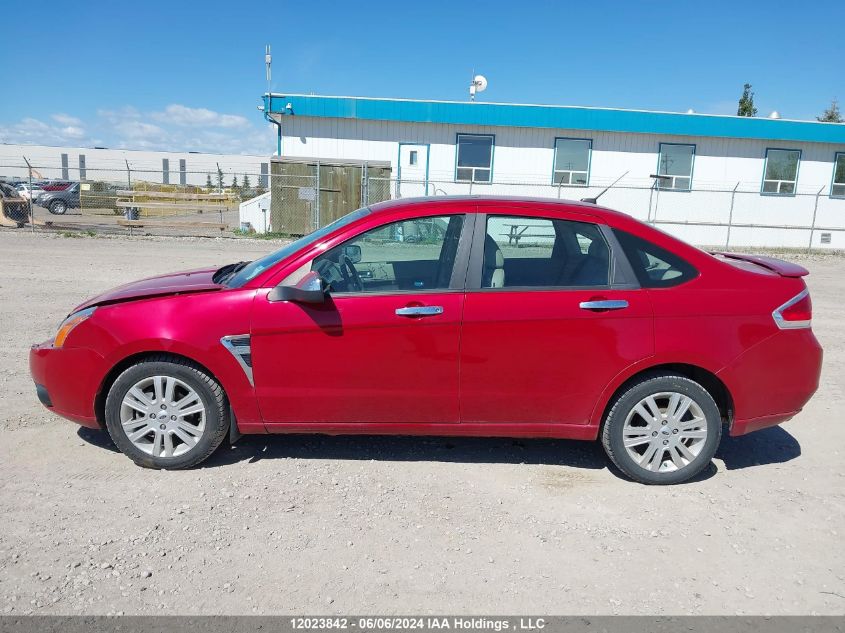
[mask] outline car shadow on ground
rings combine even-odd
[[[231,446],[226,443],[202,464],[201,468],[214,468],[245,461],[252,463],[268,459],[304,459],[378,461],[424,461],[478,464],[532,464],[555,465],[598,470],[608,468],[618,477],[625,478],[612,464],[599,443],[572,440],[459,437],[357,435],[333,436],[309,434],[247,435]],[[789,461],[801,455],[800,443],[781,427],[773,427],[739,437],[723,436],[716,458],[723,461],[727,471]],[[83,440],[97,447],[117,452],[107,433],[80,427],[78,434]],[[718,467],[713,463],[688,483],[705,480],[717,473]]]
[[[782,427],[775,426],[737,437],[731,437],[724,433],[715,457],[722,460],[727,470],[732,470],[764,465],[784,463],[793,460],[801,455],[801,447],[798,441]]]

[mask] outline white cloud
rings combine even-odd
[[[28,116],[13,125],[0,122],[0,143],[61,145],[89,147],[97,145],[123,149],[138,149],[172,151],[191,151],[240,154],[270,154],[274,147],[274,134],[258,119],[252,121],[240,115],[224,114],[203,108],[193,108],[178,104],[172,104],[159,111],[143,112],[132,106],[125,106],[98,110],[90,118],[85,120],[62,113],[51,114],[48,122]]]
[[[163,112],[152,112],[151,117],[157,121],[180,126],[197,127],[245,128],[250,126],[250,122],[244,117],[239,115],[223,114],[204,108],[192,108],[179,104],[172,104],[167,106]]]
[[[26,117],[15,123],[7,125],[0,124],[0,142],[7,143],[59,145],[65,144],[76,145],[92,139],[87,139],[87,133],[81,122],[77,120],[79,125],[53,125],[32,117]],[[55,116],[51,117],[55,120]]]
[[[82,121],[79,119],[63,113],[56,113],[50,116],[53,120],[62,125],[67,126],[78,127],[82,125]]]

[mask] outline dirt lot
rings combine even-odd
[[[5,231],[0,232],[1,399],[0,423],[0,613],[73,613],[209,614],[334,612],[375,613],[405,612],[630,614],[845,614],[845,450],[845,259],[827,256],[805,259],[815,306],[815,329],[826,353],[821,389],[804,412],[786,425],[737,439],[725,438],[710,473],[693,483],[669,488],[643,487],[614,474],[598,445],[565,441],[514,441],[505,439],[246,437],[233,448],[224,447],[201,468],[181,473],[141,470],[113,449],[106,437],[55,417],[39,405],[27,371],[28,344],[48,338],[67,311],[88,295],[147,274],[251,258],[273,247],[265,242],[198,239],[69,238]]]

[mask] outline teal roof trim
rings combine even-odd
[[[274,94],[270,97],[264,95],[265,113],[272,114],[332,118],[443,124],[609,131],[613,132],[811,142],[845,145],[845,124],[744,117],[563,106],[427,101],[306,95],[288,95]]]

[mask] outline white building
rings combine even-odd
[[[575,107],[271,94],[264,97],[265,116],[279,125],[278,153],[283,160],[313,159],[330,163],[347,161],[389,163],[391,167],[390,196],[461,194],[501,194],[575,198],[593,197],[614,184],[599,202],[655,224],[694,243],[711,245],[845,248],[845,125],[775,119]]]
[[[115,183],[145,181],[157,183],[204,186],[210,176],[216,187],[219,169],[224,174],[224,185],[229,186],[236,175],[240,183],[244,174],[248,175],[253,186],[268,187],[269,163],[268,156],[187,152],[173,152],[119,149],[0,144],[0,179],[12,180],[28,178],[27,160],[33,168],[34,177],[42,179],[104,181]]]

